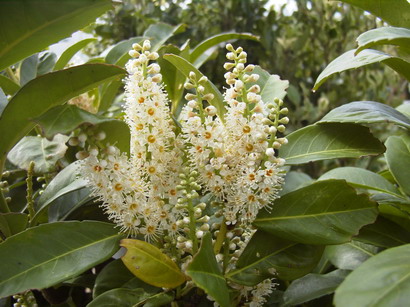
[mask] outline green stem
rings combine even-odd
[[[226,219],[224,218],[221,225],[214,247],[214,253],[217,254],[219,253],[221,249],[224,242],[227,231]]]
[[[18,78],[16,76],[13,71],[10,67],[7,67],[6,70],[7,75],[16,83],[19,84],[20,82]]]
[[[26,181],[27,185],[27,197],[26,195],[27,202],[27,206],[29,213],[29,221],[30,225],[35,215],[34,203],[33,192],[33,181],[34,167],[35,165],[34,161],[31,161],[28,168],[27,173],[27,177]]]
[[[193,246],[192,249],[194,255],[197,252],[198,248],[198,240],[196,236],[196,222],[193,204],[191,199],[189,199],[188,202],[188,211],[190,220],[189,227],[190,233],[190,237],[193,243]]]

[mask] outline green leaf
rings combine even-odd
[[[16,144],[7,156],[9,161],[20,168],[27,170],[31,161],[35,161],[34,171],[38,174],[44,174],[55,170],[56,164],[59,159],[63,158],[68,147],[64,144],[68,141],[68,137],[63,135],[57,135],[50,141],[43,137],[33,136],[28,136],[21,139],[19,143]]]
[[[405,0],[376,0],[378,1],[370,0],[342,0],[340,1],[354,5],[375,15],[379,17],[385,21],[393,26],[404,27],[410,27],[410,4]]]
[[[228,273],[227,278],[237,283],[248,286],[254,286],[265,279],[274,277],[274,272],[280,280],[293,280],[301,277],[305,275],[315,268],[321,257],[323,250],[323,246],[306,245],[282,239],[266,232],[258,230],[253,236],[238,260],[236,267],[237,269]]]
[[[404,102],[400,105],[397,108],[396,106],[396,110],[404,114],[408,117],[410,117],[410,103],[406,101]]]
[[[369,101],[358,101],[345,104],[332,110],[319,121],[319,123],[339,122],[344,123],[372,124],[377,123],[393,123],[405,128],[410,129],[410,118],[389,106],[381,103]]]
[[[115,66],[103,64],[86,64],[63,70],[50,73],[39,77],[31,81],[25,86],[13,97],[4,110],[0,119],[0,131],[7,131],[9,132],[0,134],[0,161],[2,155],[6,155],[9,150],[25,135],[36,125],[29,120],[39,116],[54,106],[61,104],[72,98],[93,88],[106,81],[116,78],[121,78],[125,73],[123,69]],[[13,127],[12,131],[8,127]],[[33,101],[37,102],[34,105]]]
[[[368,155],[377,155],[384,152],[385,148],[382,143],[372,135],[367,127],[348,123],[344,124],[329,123],[320,125],[311,125],[298,130],[288,135],[287,138],[289,142],[280,148],[280,156],[286,159],[286,163],[291,165],[296,164],[301,164],[314,161],[339,158],[357,158]]]
[[[143,288],[145,292],[152,293],[157,293],[160,289],[147,284],[142,281],[136,277],[128,270],[120,259],[116,259],[105,266],[97,276],[93,290],[93,298],[97,297],[107,291],[117,288],[125,288],[130,289]]]
[[[197,79],[199,79],[204,75],[190,63],[185,59],[179,56],[171,54],[166,54],[163,58],[173,64],[180,72],[184,74],[187,79],[191,70],[195,73]],[[225,111],[223,100],[223,96],[212,82],[208,80],[204,85],[205,89],[205,93],[212,93],[214,96],[214,98],[208,102],[218,110],[218,114],[222,121],[224,119],[223,115]]]
[[[5,94],[1,88],[0,89],[0,117],[4,109],[7,105],[8,104],[8,100]]]
[[[355,240],[376,246],[386,248],[388,248],[410,243],[410,232],[404,229],[398,225],[379,215],[375,223],[365,226],[360,230],[359,235],[354,238]]]
[[[208,38],[198,44],[196,47],[192,49],[190,57],[190,61],[196,66],[198,60],[204,52],[213,47],[219,44],[230,40],[237,39],[246,39],[250,40],[259,41],[259,37],[249,33],[221,33]]]
[[[286,173],[285,179],[283,184],[282,189],[279,193],[279,195],[283,195],[293,191],[303,186],[313,183],[313,179],[308,175],[304,173],[296,171],[291,171]]]
[[[257,65],[252,73],[258,74],[260,77],[256,84],[260,85],[261,91],[260,93],[262,101],[266,103],[273,103],[275,98],[283,99],[286,95],[286,90],[289,86],[289,81],[285,80],[281,80],[278,75],[272,75],[258,66]]]
[[[222,307],[227,307],[231,306],[228,289],[225,278],[224,278],[216,260],[213,250],[211,234],[208,231],[202,239],[202,241],[200,249],[191,262],[187,269],[186,274],[191,277],[193,282],[202,289],[209,295]]]
[[[164,23],[157,23],[149,26],[146,30],[143,35],[145,37],[150,38],[151,42],[151,51],[157,51],[168,39],[174,35],[178,34],[185,31],[187,25],[181,24],[174,26]]]
[[[359,242],[353,241],[348,243],[339,245],[330,245],[326,247],[325,251],[325,255],[330,262],[336,267],[340,269],[353,270],[360,266],[361,264],[369,258],[375,255],[379,250],[377,247],[367,244]]]
[[[317,298],[333,293],[350,272],[351,271],[345,270],[336,270],[324,275],[318,274],[309,274],[303,277],[292,282],[286,290],[284,294],[284,300],[285,306],[290,306],[299,305]]]
[[[106,134],[106,138],[104,139],[104,143],[108,143],[117,147],[123,152],[128,153],[130,152],[130,131],[128,125],[124,121],[120,120],[110,120],[97,125],[96,131],[104,131]]]
[[[329,180],[325,181],[320,181],[284,195],[280,198],[276,200],[270,211],[262,210],[254,221],[254,225],[265,231],[289,240],[306,244],[318,244],[322,245],[331,244],[338,244],[350,241],[352,237],[358,233],[360,228],[375,221],[378,212],[375,202],[369,200],[366,195],[357,195],[355,190],[344,181],[340,180]]]
[[[355,50],[348,51],[341,55],[330,63],[321,73],[318,77],[313,88],[314,91],[318,89],[323,83],[333,75],[350,69],[354,69],[371,64],[381,62],[387,65],[394,70],[400,74],[405,78],[410,81],[410,63],[403,59],[375,50],[370,49],[366,49],[361,52],[355,56]]]
[[[119,92],[120,87],[123,86],[123,82],[120,80],[113,80],[115,81],[108,82],[102,86],[101,86],[99,91],[100,93],[101,98],[99,106],[99,111],[105,111],[110,108],[114,101],[114,100]]]
[[[94,38],[86,38],[75,43],[68,47],[61,55],[57,61],[54,66],[54,70],[60,70],[64,68],[67,65],[74,55],[90,43],[95,41],[98,39]]]
[[[133,43],[141,43],[144,39],[144,37],[132,37],[132,38],[120,42],[115,45],[108,53],[105,58],[106,63],[113,64],[115,64],[119,66],[124,66],[127,61],[131,58],[128,53],[132,48]]]
[[[329,171],[322,175],[318,180],[339,179],[343,179],[355,187],[367,189],[375,191],[387,193],[399,197],[403,197],[400,193],[398,189],[391,183],[380,175],[364,169],[356,167],[340,167]]]
[[[42,75],[51,71],[53,68],[55,64],[57,59],[57,55],[56,54],[52,52],[47,51],[42,53],[39,56],[39,63],[37,69],[37,76],[40,75]]]
[[[159,249],[153,245],[143,241],[132,239],[125,239],[121,241],[121,246],[126,248],[127,250],[126,254],[121,258],[127,268],[136,276],[140,279],[149,284],[158,287],[174,288],[182,284],[186,279],[184,275],[173,261]]]
[[[38,58],[38,54],[35,54],[31,56],[23,60],[23,61],[20,67],[20,85],[23,86],[35,78],[36,78],[37,74],[37,67],[39,62]]]
[[[388,44],[390,45],[394,45],[406,48],[410,48],[410,29],[394,27],[381,27],[362,33],[357,39],[358,47],[355,53],[356,55],[363,50],[368,48],[372,48],[375,46]]]
[[[58,133],[67,134],[74,130],[82,124],[87,123],[94,125],[113,120],[114,119],[106,118],[90,113],[79,108],[74,105],[65,104],[54,107],[41,115],[41,116],[31,119],[40,125],[45,136],[50,139],[51,138]]]
[[[11,213],[1,213],[0,216],[0,234],[2,234],[6,237],[9,237],[22,231],[26,229],[28,220],[28,216],[23,213],[19,213],[13,212]]]
[[[59,2],[57,7],[55,1],[35,1],[13,0],[13,1],[0,1],[0,13],[1,27],[8,30],[0,33],[0,71],[26,57],[45,48],[51,44],[60,40],[70,35],[75,31],[87,25],[92,22],[99,16],[111,8],[111,0],[76,0]]]
[[[382,252],[377,255],[372,257],[350,274],[338,288],[335,293],[334,302],[337,307],[350,306],[348,307],[377,306],[407,306],[409,297],[410,287],[410,263],[409,259],[410,251],[410,243],[403,246],[392,248]]]
[[[81,273],[108,259],[118,250],[118,242],[122,235],[118,235],[112,224],[90,221],[59,222],[41,225],[27,230],[9,238],[4,242],[0,244],[0,269],[2,273],[0,277],[0,297],[6,296],[32,289],[40,289],[52,286]],[[25,251],[20,253],[15,253],[16,250]]]
[[[13,95],[20,89],[20,85],[18,84],[12,80],[1,74],[0,75],[0,86],[6,95]]]
[[[387,149],[385,155],[387,162],[389,168],[393,176],[404,192],[410,195],[410,135],[402,135],[400,136],[390,136],[387,140],[385,144]]]
[[[149,293],[145,292],[144,289],[139,288],[135,289],[117,288],[108,291],[102,294],[88,304],[87,307],[119,307],[142,306],[162,306],[168,304],[173,301],[174,298],[172,294],[162,292],[157,294]],[[149,303],[155,300],[157,304],[152,305]]]

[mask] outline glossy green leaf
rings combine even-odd
[[[258,74],[260,76],[258,81],[255,83],[260,86],[261,90],[260,94],[262,100],[266,103],[273,103],[275,98],[283,99],[286,95],[286,91],[289,86],[289,82],[286,80],[281,80],[278,75],[272,75],[258,66],[257,65],[252,73]]]
[[[37,69],[37,76],[45,74],[51,72],[55,64],[57,59],[57,55],[56,54],[52,52],[47,51],[39,54],[39,63]]]
[[[192,49],[190,57],[190,61],[195,64],[199,57],[205,52],[209,49],[219,44],[230,40],[239,39],[244,39],[258,41],[259,37],[249,33],[221,33],[208,38],[200,43],[194,48]]]
[[[208,231],[202,239],[202,241],[200,249],[191,262],[187,269],[186,274],[191,277],[193,282],[202,289],[209,295],[222,307],[227,307],[231,306],[228,289],[225,278],[223,276],[220,268],[216,260],[213,250],[211,234]]]
[[[345,104],[332,110],[318,122],[328,123],[332,122],[368,124],[381,123],[393,123],[405,128],[410,129],[410,118],[389,106],[381,103],[369,101],[358,101]]]
[[[105,58],[105,61],[110,64],[115,64],[119,66],[124,66],[127,61],[131,58],[128,54],[128,52],[132,49],[132,45],[135,43],[139,43],[141,44],[144,39],[144,37],[133,37],[129,39],[122,41],[116,44],[108,53]]]
[[[136,276],[140,279],[149,284],[158,287],[174,288],[182,284],[186,280],[185,276],[170,258],[153,245],[143,241],[132,239],[125,239],[121,241],[121,246],[126,248],[127,250],[126,254],[121,258],[127,268]]]
[[[343,306],[355,307],[370,306],[368,307],[397,306],[407,306],[409,297],[410,287],[410,244],[393,248],[386,250],[371,258],[350,274],[338,288],[335,293],[334,302],[337,307],[345,307]]]
[[[390,136],[387,140],[385,144],[387,149],[385,155],[387,162],[389,168],[393,176],[404,192],[410,195],[410,135],[402,135],[400,136]]]
[[[64,1],[57,4],[54,0],[40,1],[7,0],[0,2],[0,27],[7,30],[0,33],[0,71],[26,57],[45,48],[51,44],[60,40],[70,35],[75,31],[87,25],[92,22],[99,16],[111,8],[111,0],[82,0]]]
[[[400,105],[397,108],[396,106],[396,110],[404,114],[408,117],[410,118],[410,103],[406,101],[404,102]]]
[[[376,246],[386,248],[388,248],[410,243],[410,232],[404,229],[398,225],[383,217],[379,216],[374,224],[370,224],[365,226],[360,230],[359,235],[354,238],[355,240]]]
[[[0,89],[0,117],[7,104],[8,104],[8,100],[7,97],[1,88]]]
[[[380,250],[376,247],[371,245],[356,241],[352,241],[345,244],[337,245],[331,245],[327,246],[325,250],[325,254],[328,260],[336,267],[340,269],[353,270],[360,266],[361,264],[369,258],[375,255]]]
[[[145,292],[150,293],[157,293],[160,289],[147,284],[142,281],[132,274],[126,267],[120,259],[116,259],[105,266],[97,276],[93,290],[93,296],[94,298],[110,290],[118,288],[124,288],[131,289],[142,288]]]
[[[113,103],[120,89],[123,85],[123,82],[120,80],[114,80],[103,85],[100,89],[100,94],[101,98],[99,106],[99,111],[105,111],[109,109]]]
[[[400,58],[375,50],[367,49],[354,56],[355,50],[351,50],[346,52],[331,62],[321,73],[318,77],[312,90],[317,90],[323,83],[333,75],[347,70],[354,69],[371,64],[381,62],[387,65],[400,74],[408,80],[410,80],[410,63],[404,59]]]
[[[33,55],[23,60],[20,67],[20,85],[23,86],[35,78],[36,78],[37,74],[37,69],[39,61],[38,57],[38,53]]]
[[[181,24],[174,26],[164,23],[159,23],[150,25],[144,32],[143,36],[150,39],[151,43],[151,51],[156,51],[172,36],[185,31],[186,25]]]
[[[342,270],[338,269],[327,274],[309,274],[303,277],[292,282],[286,290],[284,294],[284,300],[285,306],[290,306],[299,305],[317,298],[333,293],[350,272],[351,271],[346,270]]]
[[[331,244],[338,244],[350,241],[352,237],[358,233],[360,228],[375,221],[378,213],[376,203],[369,200],[366,195],[357,195],[355,190],[343,180],[328,180],[326,181],[320,181],[284,195],[280,198],[276,200],[270,211],[264,210],[260,211],[254,222],[254,225],[265,231],[289,240],[306,244],[318,244],[322,245]]]
[[[372,135],[367,127],[347,123],[343,124],[330,123],[319,125],[311,125],[298,130],[288,135],[287,138],[289,142],[280,148],[280,156],[286,159],[286,163],[291,165],[296,164],[301,164],[314,161],[339,158],[357,158],[369,155],[377,155],[384,152],[385,148],[382,143]]]
[[[89,90],[106,81],[116,78],[121,78],[125,73],[123,69],[115,66],[103,64],[86,64],[63,70],[50,73],[39,77],[31,81],[18,92],[11,100],[4,110],[0,120],[0,131],[9,131],[0,135],[0,157],[5,154],[25,135],[36,125],[29,120],[39,116],[54,106],[61,104],[74,97]],[[13,127],[12,131],[8,127]]]
[[[13,95],[20,89],[20,85],[18,84],[12,80],[1,74],[0,75],[0,86],[6,95]]]
[[[105,143],[108,143],[117,147],[124,153],[129,153],[130,149],[130,131],[128,125],[124,121],[120,120],[110,120],[97,125],[96,131],[103,131],[106,133],[106,137],[104,140]]]
[[[106,118],[90,113],[79,108],[74,105],[65,104],[54,107],[33,120],[40,125],[44,134],[48,138],[52,138],[56,134],[60,133],[65,134],[69,133],[84,123],[88,123],[94,125],[98,124],[112,120],[113,119]]]
[[[0,235],[4,236],[5,237],[9,237],[22,231],[26,229],[28,220],[28,218],[27,214],[21,213],[11,212],[13,213],[1,213],[0,216]]]
[[[405,27],[410,28],[410,5],[407,0],[376,0],[378,1],[370,0],[341,0],[341,1],[349,4],[354,5],[364,10],[368,11],[384,20],[392,26]]]
[[[406,48],[410,48],[410,29],[394,27],[382,27],[380,28],[373,29],[363,33],[357,38],[358,47],[355,53],[357,54],[363,50],[367,48],[373,48],[374,46],[383,45],[387,44],[392,45],[400,46]]]
[[[67,65],[74,55],[90,43],[95,41],[98,39],[94,38],[86,38],[75,43],[68,47],[60,56],[54,66],[54,70],[60,70],[64,68]]]
[[[227,274],[227,278],[237,283],[248,286],[254,286],[265,279],[274,277],[274,273],[280,280],[293,280],[301,277],[310,272],[318,263],[322,255],[323,247],[311,245],[306,245],[282,239],[271,234],[258,230],[253,236],[242,253],[236,265],[237,269]]]
[[[283,195],[293,191],[303,186],[313,183],[313,179],[308,175],[304,173],[296,171],[291,171],[286,173],[284,184],[283,183],[282,189],[279,193],[279,195]]]
[[[135,289],[117,288],[108,291],[102,294],[89,303],[86,307],[119,307],[142,306],[162,306],[168,304],[173,301],[174,297],[170,294],[162,292],[157,294],[149,293],[145,292],[144,289],[139,288]],[[154,299],[158,303],[153,305],[151,303]]]
[[[122,235],[118,234],[113,224],[92,221],[59,222],[41,225],[27,230],[9,238],[4,242],[0,244],[0,269],[2,273],[0,277],[0,297],[6,296],[32,289],[40,289],[52,286],[81,273],[104,261],[113,255],[118,249],[118,242]],[[24,253],[15,253],[16,250],[26,251],[30,254]],[[10,257],[11,253],[15,256]]]
[[[8,160],[20,168],[27,170],[31,161],[35,161],[34,171],[39,174],[43,174],[49,172],[54,171],[58,160],[64,157],[65,154],[68,147],[64,144],[68,141],[68,137],[63,135],[56,135],[51,141],[38,136],[28,136],[21,139],[20,142],[15,145],[8,155]]]
[[[204,75],[190,63],[182,57],[176,55],[170,54],[166,54],[168,55],[164,55],[164,59],[170,62],[181,72],[188,78],[190,72],[192,71],[195,73],[198,80]],[[205,89],[205,93],[212,93],[214,96],[214,98],[208,102],[215,107],[218,111],[219,116],[223,121],[223,115],[225,111],[224,106],[223,100],[223,96],[212,82],[208,80],[204,85]]]
[[[398,189],[391,183],[380,175],[364,169],[356,167],[340,167],[329,171],[322,175],[318,180],[339,179],[343,179],[354,186],[357,187],[390,194],[394,195],[398,197],[403,197],[400,193]]]

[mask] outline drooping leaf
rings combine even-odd
[[[27,84],[12,98],[4,110],[0,119],[0,131],[7,131],[9,132],[0,134],[0,157],[4,155],[25,135],[36,125],[29,120],[39,116],[51,108],[55,106],[63,103],[69,99],[89,90],[106,81],[123,76],[124,70],[115,66],[103,64],[86,64],[64,70],[54,72],[38,77]],[[12,131],[8,127],[13,127]]]
[[[380,175],[376,173],[361,168],[355,167],[341,167],[329,171],[322,175],[318,180],[339,179],[343,179],[354,186],[360,188],[391,194],[398,197],[403,197],[400,193],[398,189],[391,183]]]
[[[363,50],[367,48],[372,48],[375,46],[387,44],[394,45],[406,48],[410,48],[410,29],[394,27],[382,27],[380,28],[373,29],[363,33],[357,38],[358,47],[355,53],[357,54]]]
[[[69,62],[77,52],[78,52],[90,43],[97,40],[96,38],[88,38],[81,40],[69,46],[60,56],[54,66],[54,70],[60,70],[64,68]]]
[[[68,141],[68,137],[60,134],[57,135],[50,141],[44,138],[37,136],[28,136],[21,139],[20,142],[15,145],[8,155],[8,160],[20,168],[27,170],[31,161],[35,161],[34,171],[39,174],[43,174],[49,172],[54,171],[58,160],[64,157],[65,154],[68,147],[64,144]]]
[[[354,238],[355,240],[376,246],[387,248],[393,247],[410,243],[410,232],[396,224],[385,218],[379,215],[375,223],[371,224],[365,226],[360,230],[359,235]]]
[[[6,237],[9,237],[22,231],[26,228],[28,220],[28,218],[27,214],[21,213],[13,212],[11,213],[1,213],[0,216],[0,234],[1,234]]]
[[[258,230],[252,237],[238,261],[236,265],[237,269],[228,273],[227,278],[237,283],[248,286],[254,286],[264,280],[275,276],[282,280],[293,280],[301,277],[307,274],[316,266],[320,259],[323,251],[323,246],[306,245],[282,239],[271,234]]]
[[[384,251],[366,261],[358,268],[350,274],[338,288],[335,293],[334,302],[337,307],[350,306],[348,307],[377,306],[406,306],[408,303],[408,294],[410,290],[410,244],[393,248]]]
[[[121,246],[126,248],[127,250],[126,254],[121,258],[127,268],[136,276],[140,279],[149,284],[158,287],[174,288],[180,285],[186,280],[185,276],[170,258],[153,245],[143,241],[132,239],[125,239],[121,241]]]
[[[286,173],[285,180],[284,185],[283,183],[282,189],[279,193],[279,195],[283,195],[293,191],[303,186],[313,183],[313,179],[308,175],[304,173],[296,171],[291,171]]]
[[[185,31],[187,25],[181,24],[174,26],[164,23],[159,23],[150,25],[144,32],[143,37],[150,38],[151,42],[151,51],[156,51],[172,36]]]
[[[37,76],[45,74],[51,72],[55,64],[57,59],[57,55],[54,52],[46,51],[39,54],[39,61],[37,69]]]
[[[4,93],[8,95],[14,95],[20,88],[19,84],[18,84],[14,81],[1,74],[0,75],[0,86]]]
[[[157,293],[160,289],[147,284],[142,281],[135,276],[128,270],[120,259],[116,259],[105,266],[97,276],[93,290],[93,297],[95,298],[107,291],[118,288],[124,288],[131,289],[142,288],[145,292],[150,293]]]
[[[171,54],[164,55],[164,59],[170,62],[181,72],[188,78],[190,72],[193,71],[196,75],[197,81],[204,75],[200,71],[193,66],[193,65],[183,58],[179,56]],[[223,96],[212,82],[208,80],[204,85],[205,93],[212,93],[214,96],[214,98],[208,102],[218,110],[218,114],[223,121],[223,115],[225,111],[224,106],[223,100]]]
[[[360,266],[361,264],[369,258],[375,255],[379,250],[377,247],[367,244],[359,242],[354,241],[339,245],[331,245],[327,246],[325,250],[325,254],[327,258],[334,266],[340,269],[353,270]]]
[[[286,90],[289,86],[289,82],[286,80],[281,80],[279,76],[270,74],[257,65],[252,73],[258,74],[260,76],[258,81],[255,83],[260,86],[261,90],[260,94],[262,100],[266,103],[273,103],[275,98],[283,99],[286,95]]]
[[[285,305],[289,306],[299,305],[312,300],[323,296],[329,294],[333,293],[350,272],[351,271],[346,270],[342,270],[338,269],[327,274],[316,274],[312,273],[302,277],[292,282],[286,290],[284,294],[284,299]]]
[[[190,57],[190,61],[196,66],[196,62],[201,55],[209,49],[219,44],[230,40],[237,39],[245,39],[257,41],[259,40],[259,37],[249,33],[221,33],[208,38],[201,42],[196,47],[192,49]]]
[[[312,90],[317,90],[323,83],[333,75],[350,69],[354,69],[371,64],[381,62],[387,65],[408,80],[410,80],[410,63],[404,59],[387,54],[376,50],[371,49],[367,49],[354,56],[355,50],[348,51],[341,55],[330,63],[321,73],[318,77]]]
[[[33,120],[40,125],[45,136],[50,139],[56,134],[60,133],[65,134],[70,132],[84,123],[87,123],[95,125],[112,120],[112,119],[96,115],[83,110],[79,108],[74,105],[65,104],[54,107]]]
[[[202,289],[209,295],[222,307],[231,307],[228,289],[225,278],[224,278],[216,260],[212,244],[211,235],[208,231],[202,239],[202,241],[200,249],[190,264],[187,269],[186,274],[191,277],[193,282]]]
[[[92,221],[72,221],[46,224],[31,228],[9,238],[4,242],[0,244],[0,269],[2,273],[0,277],[0,297],[6,296],[32,289],[40,289],[49,287],[79,274],[111,257],[118,249],[118,242],[121,237],[114,228],[112,224]],[[29,256],[25,253],[15,253],[16,249],[29,252]]]
[[[35,78],[36,78],[37,74],[37,69],[39,61],[38,56],[38,54],[34,54],[27,58],[23,60],[23,61],[20,68],[20,86],[23,86]]]
[[[337,122],[346,123],[370,124],[379,123],[393,123],[405,128],[410,129],[410,118],[389,106],[381,103],[369,101],[358,101],[345,104],[332,110],[319,121],[323,123]]]
[[[117,288],[108,291],[102,294],[89,303],[86,307],[119,307],[142,306],[162,306],[168,304],[173,301],[174,297],[171,293],[166,293],[162,292],[157,294],[145,292],[144,289],[138,288],[134,289],[122,288]],[[150,305],[150,301],[154,301],[158,304]]]
[[[57,7],[55,1],[50,0],[42,1],[7,0],[0,2],[0,12],[1,28],[7,30],[0,33],[0,71],[26,57],[45,48],[51,44],[60,40],[92,22],[99,16],[111,8],[111,0],[79,0],[59,2]]]
[[[387,149],[385,155],[387,162],[389,168],[393,176],[404,192],[410,195],[410,136],[404,134],[400,136],[390,136],[387,140],[385,144]]]
[[[355,190],[344,181],[340,180],[329,180],[325,181],[319,181],[310,185],[284,195],[280,198],[276,200],[270,211],[261,210],[254,222],[254,225],[265,231],[289,240],[306,244],[317,244],[321,245],[332,244],[338,244],[350,241],[352,237],[358,233],[360,228],[375,221],[378,212],[375,202],[369,200],[366,195],[357,195]]]
[[[379,17],[388,23],[393,26],[404,27],[410,28],[410,12],[409,14],[410,4],[405,0],[380,0],[376,1],[370,0],[341,0],[341,1],[349,4],[354,5],[375,15]]]
[[[367,127],[347,123],[343,124],[329,123],[330,124],[311,125],[298,130],[292,133],[287,136],[289,143],[281,147],[280,152],[280,156],[286,159],[286,163],[291,165],[296,164],[301,164],[313,161],[338,158],[357,158],[368,155],[377,155],[384,152],[385,148],[382,143],[372,135]]]

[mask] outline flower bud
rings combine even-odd
[[[197,96],[191,93],[187,93],[185,96],[185,99],[189,101],[191,100],[195,100],[197,97]]]
[[[235,65],[235,64],[230,62],[226,62],[223,66],[225,70],[229,70],[233,68]]]
[[[133,50],[130,50],[128,53],[131,57],[136,58],[138,58],[139,54],[140,55],[137,51]]]
[[[134,43],[133,45],[132,43],[132,48],[136,51],[140,51],[142,49],[141,45],[137,44],[139,43]]]
[[[143,50],[147,50],[151,49],[151,44],[149,40],[145,40],[143,43]]]
[[[265,153],[267,153],[265,154],[269,157],[274,157],[275,153],[275,152],[273,148],[267,148]]]
[[[187,105],[192,108],[195,109],[193,108],[197,108],[198,105],[196,101],[195,100],[192,100],[188,101]]]
[[[288,117],[284,117],[280,119],[279,122],[279,123],[284,124],[288,124],[289,122],[289,118]]]
[[[203,84],[201,83],[206,83],[208,80],[209,79],[205,76],[203,76],[199,79],[198,83]]]
[[[251,64],[250,64],[246,66],[245,71],[246,72],[252,72],[254,70],[255,66]]]
[[[231,45],[230,43],[226,45],[226,48],[227,50],[232,52],[233,50],[234,52],[234,49],[232,45],[232,43]]]
[[[279,125],[277,128],[278,131],[282,133],[286,130],[286,127],[283,125]]]
[[[196,75],[192,70],[189,74],[189,79],[192,81],[196,81]]]
[[[207,94],[202,97],[203,99],[204,100],[209,101],[213,99],[214,99],[214,94],[210,93]]]
[[[235,58],[235,54],[231,52],[230,52],[226,54],[226,58],[229,60],[234,60]]]
[[[213,106],[209,106],[205,108],[205,112],[206,112],[208,116],[212,116],[216,115],[217,111],[217,109]]]

